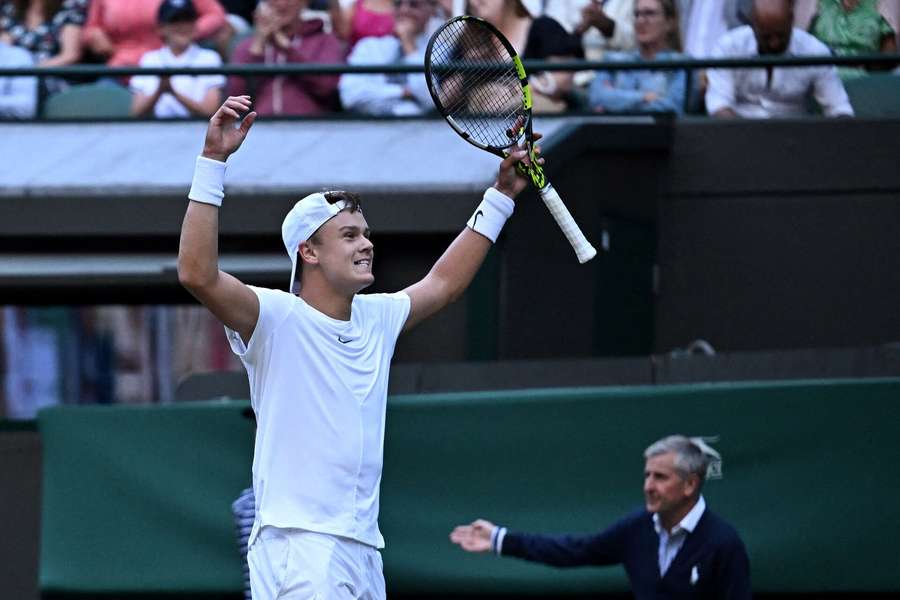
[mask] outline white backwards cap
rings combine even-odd
[[[323,193],[319,192],[309,195],[298,201],[285,217],[282,226],[282,239],[292,264],[289,292],[295,293],[295,279],[297,272],[297,256],[299,245],[307,240],[325,223],[336,215],[351,204],[343,199],[332,204],[328,202]],[[299,289],[299,281],[296,288]]]

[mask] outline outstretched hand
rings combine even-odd
[[[491,537],[492,533],[495,528],[495,524],[483,519],[479,519],[468,525],[462,525],[458,526],[450,533],[450,541],[458,545],[464,550],[470,552],[487,552],[491,551]]]
[[[526,167],[531,166],[531,158],[524,144],[515,146],[511,149],[510,154],[500,164],[496,181],[493,187],[507,196],[513,199],[529,184],[530,178],[515,167],[520,162]],[[539,157],[541,150],[540,146],[534,145],[534,157]],[[536,131],[533,135],[534,142],[541,139],[542,135]],[[537,158],[538,164],[544,165],[544,158]]]
[[[218,160],[223,162],[241,146],[257,116],[257,112],[250,112],[241,120],[241,115],[250,110],[251,104],[250,96],[229,96],[223,104],[210,119],[202,155],[207,158]],[[235,127],[239,120],[241,125]]]

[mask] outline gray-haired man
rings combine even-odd
[[[708,509],[700,491],[707,476],[718,467],[720,456],[701,439],[676,435],[664,438],[650,445],[645,451],[644,508],[629,515],[598,534],[550,536],[512,532],[482,519],[454,529],[449,539],[469,552],[492,552],[560,567],[623,564],[635,595],[638,600],[662,598],[683,599],[693,598],[744,599],[751,597],[748,556],[736,530]]]

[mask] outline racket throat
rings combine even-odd
[[[532,167],[527,167],[521,163],[517,163],[517,169],[523,176],[527,176],[535,187],[539,190],[543,191],[549,184],[547,183],[545,174],[541,166],[537,164],[536,159],[532,151],[532,159],[531,157]]]

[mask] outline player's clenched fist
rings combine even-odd
[[[249,96],[229,96],[222,105],[211,118],[206,135],[203,152],[204,157],[224,162],[233,153],[240,147],[257,116],[257,112],[249,112],[252,102]],[[241,120],[239,128],[234,126]],[[246,114],[242,122],[241,117]]]
[[[468,525],[461,525],[454,528],[450,535],[450,540],[468,552],[487,552],[491,550],[491,537],[496,525],[486,520],[480,519]]]

